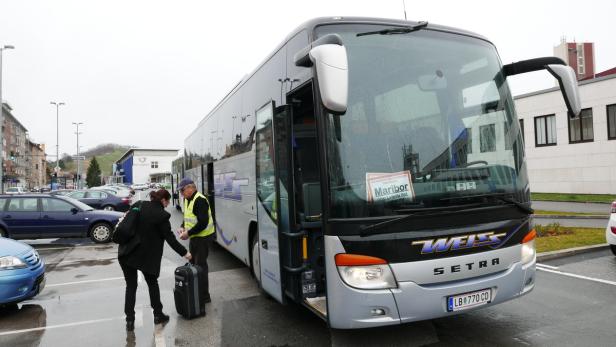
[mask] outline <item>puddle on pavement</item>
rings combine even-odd
[[[83,267],[104,266],[112,264],[118,260],[115,258],[109,258],[111,259],[91,260],[77,260],[68,262],[64,264],[63,263],[51,264],[46,264],[46,271],[49,272],[54,271],[61,272],[76,269]]]

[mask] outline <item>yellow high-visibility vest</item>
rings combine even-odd
[[[194,202],[199,198],[204,198],[208,203],[208,212],[209,222],[206,228],[194,235],[191,235],[190,238],[197,237],[205,237],[210,235],[214,233],[215,229],[211,211],[211,209],[209,206],[209,200],[204,195],[199,192],[197,192],[189,204],[187,199],[184,200],[184,227],[187,231],[193,228],[198,222],[197,217],[193,212]]]

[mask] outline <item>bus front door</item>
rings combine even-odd
[[[291,176],[288,170],[289,164],[288,149],[289,136],[284,126],[279,126],[280,122],[288,124],[284,114],[274,115],[275,109],[272,101],[256,111],[256,177],[257,199],[258,235],[260,267],[260,278],[262,289],[279,301],[283,303],[283,279],[281,267],[281,234],[289,231],[289,181]]]

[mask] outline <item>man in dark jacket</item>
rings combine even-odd
[[[162,312],[163,307],[160,298],[160,292],[157,280],[159,276],[164,243],[166,241],[174,251],[188,260],[192,259],[191,254],[178,241],[173,233],[170,223],[170,214],[163,209],[169,204],[170,195],[166,190],[162,189],[151,193],[151,202],[144,201],[135,206],[139,208],[138,224],[135,237],[138,241],[138,245],[127,254],[120,246],[119,260],[126,282],[125,304],[126,324],[127,331],[132,331],[134,327],[135,314],[134,310],[136,298],[137,282],[137,271],[140,270],[143,274],[148,287],[150,301],[153,311],[155,324],[166,323],[170,318]]]
[[[215,228],[208,199],[204,195],[197,191],[196,186],[191,179],[185,178],[178,184],[178,189],[184,198],[184,220],[180,228],[180,238],[184,240],[190,239],[189,246],[189,250],[193,257],[193,264],[200,266],[203,270],[203,275],[200,279],[200,290],[201,308],[207,303],[212,302],[209,291],[208,268],[207,260],[209,253],[209,248],[215,237]]]

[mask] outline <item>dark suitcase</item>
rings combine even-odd
[[[202,268],[188,263],[175,269],[175,278],[174,299],[177,312],[185,318],[190,319],[205,315],[205,310],[201,308],[200,302],[199,285],[199,280],[202,275]]]

